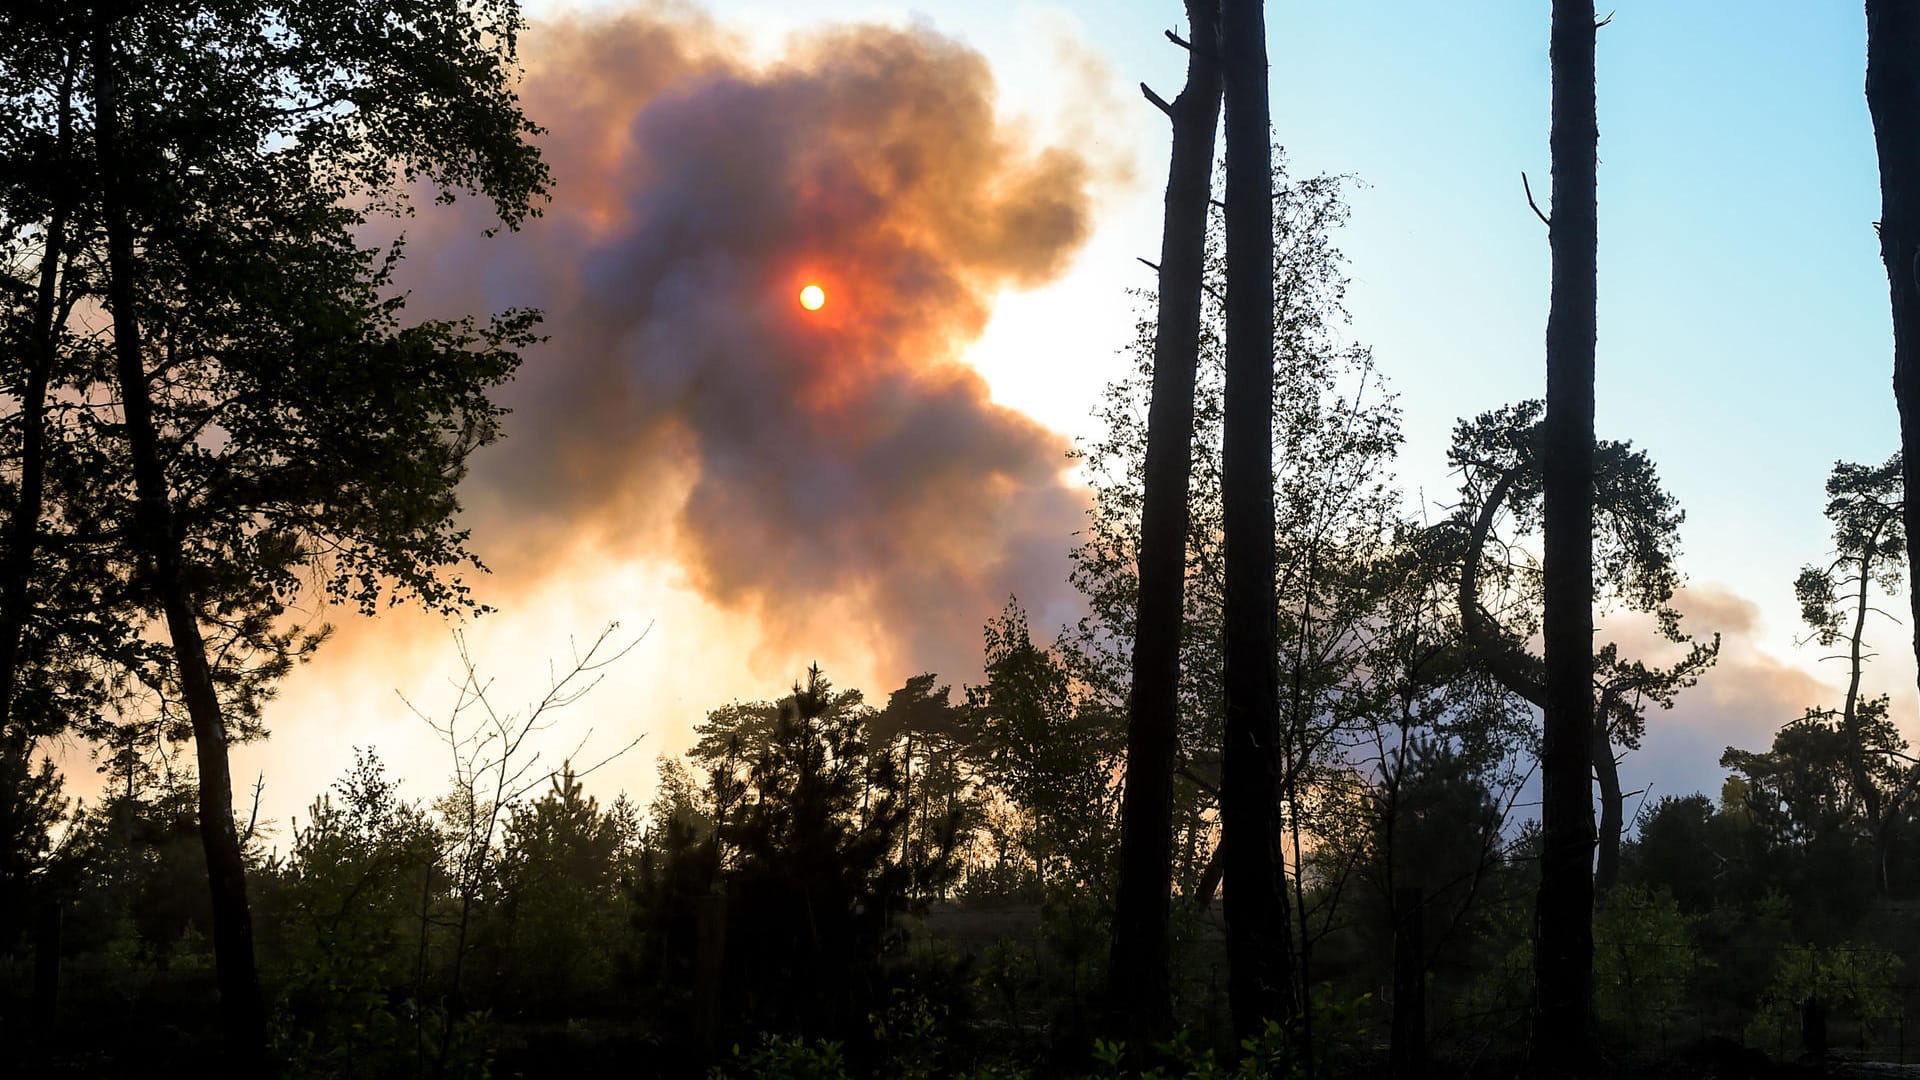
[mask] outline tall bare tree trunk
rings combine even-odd
[[[1544,556],[1543,638],[1546,692],[1542,754],[1542,874],[1537,906],[1536,993],[1532,1048],[1538,1072],[1579,1072],[1587,1055],[1592,992],[1592,923],[1594,828],[1592,813],[1593,634],[1592,591],[1594,364],[1597,323],[1597,123],[1595,96],[1595,25],[1593,0],[1553,0],[1551,30],[1552,129],[1551,299],[1547,333],[1547,403],[1543,434]]]
[[[1903,517],[1907,546],[1915,655],[1920,659],[1920,8],[1908,0],[1867,0],[1867,63],[1866,96],[1873,123],[1880,168],[1882,199],[1880,241],[1889,282],[1894,348],[1894,392],[1900,418],[1904,496]],[[1889,820],[1920,774],[1917,768],[1885,812]],[[1884,859],[1888,839],[1887,820],[1876,828],[1877,853]]]
[[[235,825],[226,732],[193,602],[186,587],[143,360],[134,278],[137,266],[127,200],[111,18],[103,14],[96,23],[92,52],[94,72],[95,132],[108,251],[108,298],[114,329],[115,376],[120,393],[136,496],[135,524],[151,587],[163,611],[194,736],[199,783],[199,828],[209,876],[216,972],[230,1052],[239,1061],[255,1067],[264,1060],[265,1016],[257,976],[243,857]]]
[[[1222,12],[1226,172],[1227,344],[1223,448],[1225,575],[1224,737],[1221,800],[1224,907],[1229,957],[1229,1002],[1236,1033],[1253,1035],[1266,1020],[1290,1021],[1295,1005],[1281,825],[1272,426],[1273,226],[1269,85],[1262,0],[1224,0]]]
[[[1173,128],[1161,253],[1153,376],[1144,482],[1126,774],[1122,808],[1121,848],[1109,978],[1110,997],[1134,1041],[1164,1037],[1172,1027],[1167,948],[1173,832],[1173,777],[1177,756],[1178,691],[1183,623],[1191,457],[1206,226],[1220,97],[1218,0],[1186,0],[1190,37],[1186,86],[1166,109]]]

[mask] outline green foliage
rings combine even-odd
[[[48,889],[53,827],[65,816],[69,804],[62,791],[63,783],[50,758],[43,757],[37,767],[33,761],[31,745],[16,733],[0,732],[0,928],[0,957],[13,951],[19,929],[28,924],[31,909],[50,898]]]
[[[708,1080],[846,1080],[850,1080],[842,1054],[841,1044],[830,1040],[810,1041],[800,1037],[783,1037],[766,1034],[751,1049],[744,1051],[737,1045],[732,1048],[732,1060],[727,1067],[717,1066],[708,1072]]]
[[[904,988],[896,988],[884,1010],[869,1014],[876,1046],[888,1061],[887,1075],[905,1080],[935,1080],[942,1075],[942,1060],[947,1051],[946,1032],[950,1030],[948,1013],[945,1009]]]
[[[1615,1030],[1648,1042],[1658,1035],[1659,1025],[1670,1022],[1688,996],[1688,979],[1701,963],[1692,936],[1693,919],[1682,913],[1674,898],[1663,890],[1621,884],[1600,896],[1593,922],[1595,1006],[1597,1017]]]
[[[1650,456],[1627,441],[1598,440],[1594,452],[1594,599],[1599,610],[1616,607],[1651,615],[1663,640],[1688,646],[1687,653],[1663,668],[1623,657],[1617,643],[1600,643],[1595,654],[1595,697],[1611,743],[1630,749],[1637,748],[1644,733],[1646,705],[1670,708],[1678,692],[1692,686],[1718,658],[1719,636],[1700,643],[1680,629],[1681,617],[1671,600],[1683,581],[1675,562],[1684,512],[1662,484]],[[1545,407],[1540,401],[1524,401],[1457,423],[1447,457],[1460,476],[1460,499],[1450,520],[1438,527],[1443,536],[1438,551],[1471,561],[1473,594],[1485,632],[1470,635],[1504,682],[1542,685],[1538,660],[1524,646],[1538,632],[1543,581],[1537,551],[1543,503],[1540,440]]]
[[[157,647],[158,611],[129,481],[132,427],[98,410],[121,395],[99,312],[112,307],[114,333],[139,329],[140,368],[187,600],[200,621],[230,739],[255,737],[272,686],[326,637],[318,620],[303,628],[297,597],[350,604],[366,612],[406,599],[446,613],[477,608],[460,573],[480,568],[457,524],[455,490],[472,449],[498,438],[500,410],[489,398],[534,339],[532,312],[506,312],[491,321],[410,319],[393,279],[403,245],[369,245],[374,218],[408,212],[415,195],[483,194],[510,227],[534,210],[550,181],[513,90],[521,16],[514,0],[469,3],[198,0],[170,5],[9,5],[0,20],[0,125],[10,132],[0,183],[0,280],[8,285],[0,312],[0,380],[20,406],[0,428],[0,448],[13,461],[32,437],[43,440],[46,502],[39,512],[23,609],[23,668],[10,687],[37,728],[76,726],[96,736],[102,705],[172,714],[182,697],[170,651]],[[40,340],[28,283],[45,269],[56,283],[50,355],[25,343]],[[115,269],[132,303],[108,303],[107,221],[133,259]],[[0,484],[0,505],[22,497],[12,483]],[[34,402],[18,400],[38,380],[46,389]]]
[[[1152,1056],[1162,1063],[1137,1072],[1127,1065],[1132,1053],[1124,1042],[1104,1040],[1094,1041],[1092,1055],[1099,1068],[1089,1080],[1286,1080],[1307,1075],[1294,1034],[1275,1021],[1268,1021],[1259,1034],[1242,1039],[1231,1064],[1221,1062],[1214,1050],[1196,1047],[1191,1032],[1182,1030],[1173,1040],[1153,1047]],[[1368,1004],[1364,996],[1342,1007],[1342,1015],[1357,1015]],[[1316,1054],[1321,1076],[1338,1076],[1342,1073],[1327,1071],[1328,1062]],[[1316,1018],[1339,1019],[1333,1012],[1316,1014]]]
[[[1651,886],[1671,896],[1681,913],[1700,914],[1713,906],[1717,889],[1716,834],[1725,830],[1717,823],[1714,803],[1702,794],[1683,796],[1663,796],[1642,811],[1638,824],[1638,839],[1626,861],[1624,881]]]
[[[589,992],[604,992],[613,981],[622,953],[618,945],[630,920],[626,882],[630,857],[640,837],[637,816],[623,798],[603,814],[594,798],[586,796],[571,768],[563,768],[540,799],[510,808],[499,869],[499,898],[495,906],[496,930],[505,940],[500,962],[512,977],[513,997],[554,1009],[576,1008]]]
[[[204,856],[198,832],[198,788],[189,778],[168,769],[148,784],[137,784],[111,793],[76,816],[63,845],[63,892],[72,905],[68,934],[77,944],[103,946],[123,964],[122,972],[131,976],[132,969],[168,970],[193,932],[204,938],[210,930]]]
[[[484,1017],[462,1017],[452,1026],[425,1000],[424,965],[433,929],[438,835],[424,811],[400,800],[396,786],[372,752],[357,752],[354,769],[312,805],[307,826],[295,829],[292,852],[265,882],[260,911],[274,931],[274,951],[284,971],[272,1039],[277,1053],[309,1076],[416,1075],[429,1062],[447,1060],[455,1075],[481,1075],[486,1057],[480,1035]]]
[[[1011,600],[1000,615],[984,627],[986,684],[968,689],[965,716],[971,736],[970,755],[986,785],[1004,796],[1015,812],[991,823],[1004,843],[1020,850],[1031,865],[1042,888],[1068,886],[1101,892],[1109,882],[1118,792],[1112,781],[1112,764],[1119,749],[1114,715],[1075,696],[1068,667],[1057,655],[1034,644],[1024,612]]]
[[[1899,978],[1903,965],[1898,957],[1882,949],[1844,945],[1825,948],[1807,946],[1782,949],[1773,976],[1746,1031],[1749,1043],[1756,1045],[1777,1045],[1800,1031],[1800,1008],[1807,999],[1816,997],[1831,1019],[1870,1026],[1888,1024],[1900,1017]]]
[[[1825,485],[1829,501],[1824,511],[1832,526],[1835,559],[1825,566],[1811,565],[1803,568],[1794,585],[1804,621],[1813,629],[1820,646],[1830,647],[1852,632],[1851,621],[1858,612],[1850,597],[1866,586],[1890,593],[1900,587],[1906,551],[1902,509],[1904,498],[1901,455],[1897,453],[1877,467],[1837,461]]]

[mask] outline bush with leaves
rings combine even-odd
[[[1759,1008],[1746,1028],[1749,1045],[1780,1048],[1793,1044],[1794,1034],[1801,1030],[1801,1005],[1814,998],[1830,1020],[1872,1028],[1893,1023],[1901,1016],[1900,975],[1903,965],[1899,957],[1883,949],[1845,945],[1834,947],[1792,947],[1780,950],[1772,980],[1760,999]]]
[[[1682,913],[1673,897],[1664,890],[1624,884],[1601,895],[1593,918],[1595,1009],[1600,1021],[1622,1036],[1647,1044],[1658,1037],[1663,1026],[1674,1022],[1688,996],[1689,978],[1701,962],[1691,934],[1694,920]]]
[[[511,999],[528,1011],[572,1011],[611,991],[621,957],[617,944],[626,938],[631,893],[625,886],[639,837],[638,814],[622,796],[603,813],[595,799],[583,794],[580,779],[565,767],[540,799],[513,806],[508,813],[500,870],[497,930],[503,938],[503,969],[511,979]]]
[[[260,905],[263,925],[273,930],[269,954],[282,972],[272,1040],[279,1055],[310,1076],[413,1075],[429,1070],[460,1075],[476,1070],[485,1060],[478,1016],[447,1025],[427,996],[445,876],[438,866],[439,839],[432,821],[420,807],[403,801],[379,758],[370,751],[357,751],[354,767],[311,807],[307,826],[294,828],[292,852],[263,876]]]

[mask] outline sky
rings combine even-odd
[[[408,233],[415,311],[435,313],[543,304],[552,334],[508,392],[508,440],[483,452],[465,492],[475,545],[496,571],[478,587],[500,610],[462,629],[503,710],[524,707],[608,621],[633,648],[583,700],[550,717],[541,752],[591,762],[640,737],[589,786],[646,795],[656,755],[681,753],[708,708],[779,695],[810,661],[874,699],[929,667],[959,684],[978,669],[978,626],[1013,591],[1045,628],[1072,616],[1059,528],[1081,505],[1063,456],[1123,359],[1158,245],[1166,124],[1135,87],[1177,92],[1185,56],[1161,37],[1183,14],[1176,3],[994,3],[533,3],[525,48],[528,110],[552,132],[556,203],[527,236],[481,241],[469,210],[424,211]],[[1688,627],[1725,638],[1723,660],[1621,766],[1626,787],[1663,795],[1718,788],[1723,746],[1759,747],[1807,705],[1835,702],[1842,672],[1799,639],[1792,577],[1828,551],[1822,484],[1835,459],[1881,461],[1897,447],[1886,285],[1874,236],[1878,179],[1863,93],[1863,18],[1856,4],[1623,2],[1599,36],[1600,212],[1599,434],[1647,448],[1682,507]],[[1455,420],[1542,393],[1548,238],[1520,191],[1523,171],[1548,205],[1547,5],[1490,1],[1448,11],[1403,2],[1269,4],[1274,129],[1295,174],[1352,174],[1350,336],[1369,346],[1405,410],[1401,483],[1436,508],[1452,488],[1443,453]],[[441,789],[448,755],[414,711],[445,717],[459,668],[449,625],[398,611],[369,622],[340,614],[338,638],[288,680],[266,716],[273,738],[238,752],[236,777],[265,777],[264,816],[284,824],[370,745],[425,799]],[[1909,737],[1920,736],[1905,626],[1880,622],[1869,689],[1891,692]],[[818,178],[904,161],[886,206],[823,201]],[[834,339],[804,338],[786,289],[825,274]],[[694,342],[677,366],[656,363],[665,341]],[[846,419],[877,406],[892,426],[881,432]],[[929,71],[962,88],[948,101],[926,83]],[[886,539],[907,536],[936,553],[924,560]],[[1610,632],[1644,641],[1645,628],[1617,619]]]

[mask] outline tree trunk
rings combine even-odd
[[[1425,966],[1423,933],[1425,914],[1424,891],[1417,886],[1393,889],[1394,945],[1394,990],[1390,1044],[1390,1072],[1394,1080],[1416,1080],[1426,1075]]]
[[[1272,470],[1273,211],[1267,57],[1262,0],[1224,0],[1222,20],[1226,162],[1227,345],[1223,453],[1225,573],[1224,734],[1221,801],[1224,897],[1229,961],[1229,1003],[1237,1035],[1255,1035],[1267,1020],[1291,1021],[1294,1009],[1291,939],[1281,843],[1274,504]]]
[[[1858,708],[1864,661],[1864,626],[1869,607],[1869,585],[1877,546],[1870,541],[1859,559],[1859,578],[1856,597],[1854,625],[1850,637],[1850,665],[1849,682],[1844,701],[1842,719],[1846,740],[1850,778],[1863,807],[1870,827],[1880,834],[1881,808],[1878,790],[1867,770],[1865,746],[1859,723]]]
[[[1903,515],[1909,565],[1910,597],[1916,659],[1920,657],[1920,10],[1906,0],[1867,0],[1867,93],[1881,175],[1882,209],[1879,226],[1883,260],[1888,274],[1894,346],[1894,391],[1900,419],[1904,497]],[[1918,768],[1886,812],[1888,820],[1920,774]],[[1877,846],[1885,847],[1886,820],[1876,829]]]
[[[113,325],[115,367],[135,487],[135,525],[149,583],[164,613],[195,741],[199,790],[199,828],[209,876],[216,972],[230,1052],[239,1061],[255,1067],[265,1056],[265,1015],[257,978],[243,857],[235,826],[225,726],[193,603],[184,584],[180,541],[175,531],[143,360],[134,281],[136,263],[119,142],[121,138],[111,21],[104,17],[98,22],[92,47],[95,82],[95,132],[101,182],[103,220],[108,240],[108,299]]]
[[[1172,142],[1161,253],[1153,378],[1145,468],[1125,786],[1122,805],[1120,866],[1115,902],[1109,988],[1116,1014],[1136,1042],[1170,1035],[1172,1023],[1167,950],[1173,832],[1173,776],[1177,755],[1178,690],[1183,622],[1191,456],[1206,222],[1209,209],[1214,142],[1221,97],[1217,0],[1187,0],[1190,34],[1187,84],[1171,104]]]
[[[1593,0],[1553,0],[1551,33],[1552,131],[1551,299],[1547,333],[1547,383],[1543,472],[1543,635],[1546,688],[1542,758],[1542,873],[1537,905],[1536,992],[1532,1050],[1539,1073],[1579,1071],[1587,1059],[1592,990],[1593,819],[1592,814],[1592,588],[1594,365],[1597,320],[1597,129],[1594,52],[1596,31]]]
[[[1607,734],[1603,708],[1592,726],[1591,747],[1593,773],[1598,782],[1600,801],[1600,815],[1593,887],[1596,895],[1609,891],[1618,881],[1620,853],[1624,826],[1624,797],[1612,745]]]
[[[58,193],[44,238],[30,332],[30,351],[20,396],[22,433],[18,500],[6,530],[5,564],[0,566],[0,734],[11,730],[18,677],[20,649],[32,608],[30,586],[44,508],[47,442],[46,421],[48,384],[57,359],[60,262],[66,242],[67,221],[70,211],[70,192]],[[56,153],[64,167],[70,147],[73,67],[69,60],[63,76],[57,115]]]

